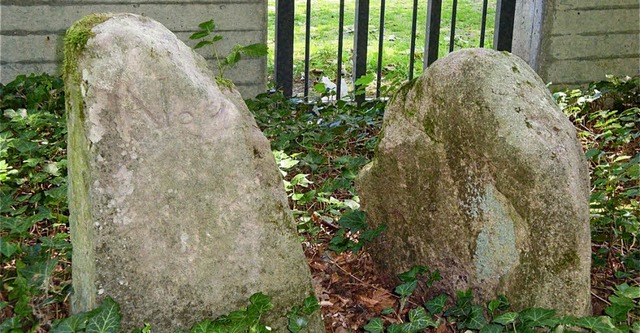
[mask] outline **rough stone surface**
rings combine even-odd
[[[294,228],[280,176],[267,140],[260,131],[237,91],[217,86],[203,59],[155,20],[131,14],[87,18],[68,33],[65,75],[68,102],[71,233],[73,247],[73,311],[90,310],[106,296],[114,298],[122,307],[125,330],[151,322],[154,332],[173,332],[177,329],[186,330],[197,321],[227,313],[247,304],[250,295],[258,291],[272,296],[275,307],[266,321],[273,324],[274,331],[284,331],[286,310],[313,293],[308,268]],[[312,317],[311,332],[324,332],[320,316]],[[93,26],[85,47],[80,37]]]
[[[406,270],[415,264],[423,264],[440,271],[445,280],[435,285],[434,292],[473,289],[478,303],[483,303],[500,294],[505,294],[517,310],[529,307],[556,308],[561,314],[590,315],[590,276],[589,185],[587,165],[574,128],[559,109],[541,80],[526,63],[516,56],[485,49],[470,49],[453,53],[435,63],[414,83],[403,88],[390,103],[385,114],[382,137],[377,148],[375,159],[360,174],[357,183],[362,206],[374,226],[385,222],[389,229],[371,248],[372,255],[383,271],[393,275]]]

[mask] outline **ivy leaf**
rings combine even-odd
[[[308,320],[305,318],[294,313],[291,313],[289,317],[289,321],[288,326],[289,330],[294,333],[300,332],[300,331],[308,326]]]
[[[404,282],[409,282],[417,280],[417,276],[420,274],[428,273],[428,271],[427,267],[419,265],[414,265],[409,271],[402,273],[398,275],[399,279]]]
[[[399,333],[403,332],[402,326],[398,324],[392,324],[388,327],[387,328],[387,333]]]
[[[268,54],[268,48],[266,44],[262,43],[254,43],[256,44],[251,44],[243,47],[238,50],[244,55],[250,57],[259,57],[264,56]]]
[[[403,298],[405,298],[411,295],[416,288],[417,286],[417,281],[414,281],[410,282],[404,283],[396,287],[394,291],[397,294]]]
[[[73,315],[59,322],[52,328],[51,333],[72,333],[81,332],[85,329],[86,325],[87,318],[87,313],[78,313],[80,314]]]
[[[470,329],[479,330],[484,327],[487,323],[484,317],[483,312],[483,307],[474,305],[471,309],[470,315],[460,324],[463,326]]]
[[[576,320],[575,325],[585,328],[597,333],[621,333],[620,329],[616,329],[614,325],[610,322],[610,318],[604,317],[584,317]]]
[[[503,295],[499,295],[496,299],[492,300],[488,303],[487,307],[490,313],[492,314],[497,310],[503,311],[509,308],[510,303],[508,302],[507,298]]]
[[[320,306],[315,296],[310,296],[305,299],[302,307],[301,312],[306,315],[310,315],[319,310],[320,310]]]
[[[11,243],[8,241],[4,239],[0,239],[0,252],[4,257],[9,258],[19,249],[20,244],[18,243]]]
[[[504,331],[504,327],[500,325],[494,324],[487,324],[480,329],[479,333],[500,333]]]
[[[382,310],[381,314],[384,315],[388,315],[393,313],[396,311],[392,308],[386,308]]]
[[[350,210],[352,211],[345,212],[340,219],[338,223],[343,227],[349,229],[353,232],[357,232],[366,228],[367,227],[366,220],[366,212],[358,210]]]
[[[264,313],[272,309],[273,305],[270,297],[262,293],[259,292],[252,295],[249,300],[252,305],[255,306],[259,313]]]
[[[497,323],[505,326],[510,324],[514,322],[519,316],[519,314],[515,312],[507,312],[505,313],[500,315],[496,317],[492,320],[493,323]]]
[[[417,331],[424,329],[428,327],[437,327],[436,322],[427,314],[426,310],[422,307],[417,307],[409,312],[409,316],[410,324],[411,329]]]
[[[520,318],[523,322],[527,322],[528,325],[533,326],[543,326],[545,320],[551,319],[555,314],[554,310],[545,309],[541,308],[530,308],[520,312]]]
[[[366,242],[370,242],[372,241],[380,235],[387,229],[387,225],[386,224],[382,224],[377,227],[378,228],[372,229],[368,229],[361,233],[359,237],[359,239],[364,241]]]
[[[381,318],[375,317],[370,320],[368,324],[364,326],[364,328],[367,332],[374,333],[381,333],[385,330],[384,329],[383,323]]]
[[[618,291],[615,291],[615,294],[619,296],[624,297],[631,299],[635,299],[640,298],[640,287],[634,286],[635,287],[630,287],[627,283],[623,283],[623,284],[617,286]]]
[[[207,31],[205,32],[210,32],[214,30],[215,28],[215,24],[213,20],[213,19],[208,21],[200,23],[198,26],[201,29]]]
[[[433,315],[437,314],[442,312],[444,308],[449,297],[448,295],[443,293],[432,299],[426,302],[425,305],[426,309]]]
[[[626,318],[629,311],[633,309],[633,306],[628,306],[617,304],[613,304],[605,308],[605,313],[611,317],[616,321],[624,321]]]
[[[86,333],[119,333],[122,318],[119,305],[114,300],[109,297],[106,297],[101,306],[95,309],[99,311],[94,312],[95,310],[90,313],[91,318],[88,321],[86,329]]]

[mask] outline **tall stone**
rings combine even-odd
[[[362,171],[357,182],[362,205],[373,225],[386,223],[389,229],[371,248],[372,255],[383,271],[392,274],[401,272],[416,264],[423,264],[440,271],[444,279],[435,285],[436,290],[452,292],[473,288],[477,302],[483,303],[501,294],[506,295],[516,309],[535,307],[556,308],[561,314],[590,315],[590,268],[589,183],[587,165],[574,128],[557,106],[542,81],[525,62],[516,56],[485,49],[470,49],[453,53],[435,63],[416,81],[402,89],[388,106],[384,119],[383,132],[373,162]]]
[[[187,329],[198,321],[227,313],[246,305],[250,295],[258,291],[272,296],[275,307],[267,319],[276,331],[284,330],[286,310],[313,293],[309,273],[288,206],[281,179],[268,143],[236,90],[217,85],[203,58],[195,53],[158,22],[148,18],[131,14],[88,16],[70,28],[66,36],[65,73],[69,134],[70,222],[73,247],[73,311],[93,309],[106,295],[114,298],[122,307],[124,330],[150,322],[155,332],[173,332],[177,329]],[[311,332],[324,332],[320,317],[315,316],[311,325]]]

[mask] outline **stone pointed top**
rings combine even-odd
[[[486,49],[469,49],[453,53],[431,65],[422,76],[399,92],[386,109],[382,134],[373,162],[360,173],[357,185],[363,208],[374,225],[386,222],[388,230],[370,249],[381,270],[392,276],[418,264],[440,270],[444,280],[434,285],[436,292],[473,289],[478,303],[484,303],[504,293],[516,309],[535,307],[556,308],[561,314],[590,315],[590,269],[589,178],[586,162],[574,127],[560,110],[542,81],[524,61],[510,54]]]
[[[194,52],[163,26],[150,18],[129,14],[114,14],[86,20],[70,29],[66,50],[65,78],[69,133],[70,224],[73,247],[73,311],[84,311],[95,307],[103,297],[110,296],[121,305],[125,331],[151,322],[154,332],[173,332],[178,329],[185,330],[198,321],[219,316],[246,305],[251,294],[261,292],[273,297],[274,308],[266,318],[276,331],[285,330],[287,309],[313,294],[309,271],[293,224],[281,178],[267,140],[260,131],[237,91],[217,85],[203,58]],[[314,316],[310,327],[313,332],[324,331],[319,316]]]

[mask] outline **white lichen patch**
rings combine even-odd
[[[482,229],[476,240],[476,248],[474,258],[477,276],[481,280],[495,279],[508,273],[519,261],[519,257],[516,245],[516,240],[515,223],[513,219],[514,211],[507,199],[499,192],[495,188],[492,184],[486,184],[481,202],[479,206],[484,221]]]
[[[102,111],[100,107],[94,104],[89,108],[88,113],[88,117],[90,125],[88,131],[88,137],[90,141],[94,144],[98,143],[104,135],[106,131],[104,127],[102,126],[101,121],[100,113]]]

